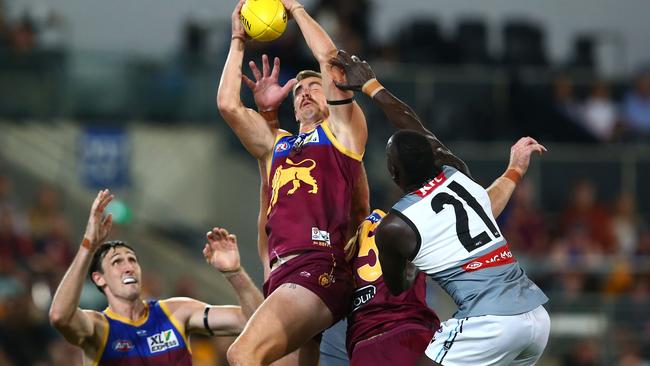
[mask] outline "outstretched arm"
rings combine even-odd
[[[275,57],[272,69],[270,68],[268,55],[264,54],[262,57],[262,71],[260,71],[254,61],[249,61],[249,66],[254,76],[255,82],[244,75],[243,79],[245,83],[252,91],[256,105],[260,114],[271,129],[276,130],[280,128],[278,117],[278,110],[280,105],[286,98],[293,87],[297,83],[296,79],[289,80],[284,86],[280,86],[278,80],[280,69],[280,59]],[[268,238],[265,230],[269,200],[268,193],[268,173],[267,173],[269,161],[266,159],[258,159],[258,166],[260,177],[260,206],[257,223],[258,235],[257,246],[258,244],[258,253],[264,269],[264,280],[266,281],[270,273],[268,253]]]
[[[272,149],[276,130],[268,126],[262,116],[253,110],[244,106],[240,98],[242,76],[242,65],[246,36],[240,21],[240,11],[244,0],[240,0],[231,16],[232,26],[232,34],[229,52],[219,85],[217,103],[220,113],[251,155],[259,159],[264,159]]]
[[[207,233],[208,242],[205,247],[203,252],[209,264],[221,272],[227,278],[237,295],[243,313],[247,320],[257,309],[264,299],[261,293],[241,266],[236,236],[224,229],[214,228],[212,231]]]
[[[438,158],[436,162],[438,166],[447,165],[452,166],[469,176],[469,170],[466,164],[449,150],[432,132],[425,128],[417,114],[405,103],[396,97],[378,82],[374,73],[368,63],[355,56],[351,56],[341,49],[337,55],[329,62],[345,72],[345,83],[336,83],[336,87],[346,90],[362,91],[372,98],[373,102],[379,106],[393,126],[397,129],[405,129],[417,131],[428,137]]]
[[[165,306],[185,325],[185,334],[198,333],[223,336],[228,335],[238,335],[243,329],[247,321],[263,300],[263,296],[240,265],[240,259],[235,235],[229,234],[226,229],[214,228],[206,234],[207,242],[203,250],[203,254],[207,262],[222,273],[227,279],[235,291],[239,300],[240,306],[213,306],[191,298],[181,297],[168,299],[164,301]]]
[[[336,56],[337,49],[333,41],[325,31],[307,12],[302,4],[295,0],[281,0],[283,4],[297,23],[309,47],[320,66],[320,71],[322,75],[323,90],[328,101],[341,101],[350,100],[353,96],[352,92],[335,87],[334,81],[342,81],[343,76],[340,69],[330,64],[330,60]],[[340,143],[348,149],[360,155],[364,152],[367,136],[367,129],[365,116],[355,101],[338,105],[329,105],[329,115],[328,120],[333,131]]]
[[[503,175],[496,179],[487,190],[491,203],[493,216],[498,217],[506,206],[514,191],[519,180],[526,174],[530,161],[531,155],[535,152],[542,154],[548,150],[531,137],[523,137],[514,144],[511,148],[509,165]]]
[[[50,323],[63,335],[68,342],[80,346],[96,337],[98,333],[93,319],[94,315],[92,311],[85,311],[79,308],[80,297],[85,277],[90,267],[93,255],[98,248],[108,235],[112,225],[112,215],[103,217],[104,210],[113,197],[108,190],[101,190],[94,201],[92,206],[83,241],[73,261],[58,287],[49,312]]]

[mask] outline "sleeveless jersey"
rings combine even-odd
[[[492,214],[491,204],[486,190],[455,168],[445,166],[440,174],[420,188],[404,196],[390,212],[399,216],[412,228],[418,237],[418,247],[411,261],[419,269],[431,276],[453,299],[459,308],[454,318],[485,315],[514,315],[529,311],[548,301],[547,297],[526,275],[515,259]]]
[[[270,199],[266,229],[268,236],[268,249],[270,259],[290,253],[308,250],[325,250],[343,256],[350,211],[353,187],[360,173],[362,156],[346,150],[336,139],[329,128],[328,122],[324,121],[312,131],[295,136],[284,133],[277,136],[269,167],[269,195]]]
[[[102,348],[93,365],[106,366],[134,366],[139,365],[162,366],[192,366],[192,359],[188,342],[181,330],[180,325],[172,317],[164,304],[159,301],[147,301],[147,313],[140,321],[132,321],[112,312],[108,308],[102,313],[108,322]]]
[[[440,322],[436,314],[426,305],[426,274],[418,272],[411,288],[396,296],[391,294],[384,282],[374,235],[375,230],[385,213],[380,210],[375,210],[361,224],[357,232],[359,243],[358,253],[352,262],[356,285],[352,311],[348,316],[348,325],[347,340],[348,354],[351,355],[356,343],[403,325],[415,324],[435,330],[439,327]]]

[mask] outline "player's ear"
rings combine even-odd
[[[95,284],[100,288],[105,286],[106,284],[106,282],[102,274],[101,273],[96,271],[92,273],[92,279]]]

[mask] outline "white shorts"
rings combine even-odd
[[[490,315],[448,320],[442,324],[440,329],[435,335],[425,352],[428,357],[434,361],[445,366],[465,365],[515,365],[519,366],[534,365],[540,358],[548,341],[550,326],[550,317],[542,305],[535,309],[523,314],[508,316],[496,316]]]

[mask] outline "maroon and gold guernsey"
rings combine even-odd
[[[418,273],[411,288],[396,296],[391,294],[383,280],[383,276],[374,235],[375,230],[385,213],[380,210],[375,210],[361,224],[357,233],[359,242],[358,253],[351,263],[356,285],[352,311],[348,316],[347,346],[349,355],[352,355],[355,345],[359,342],[400,327],[408,328],[413,326],[435,330],[439,327],[440,322],[438,316],[426,305],[426,274]]]
[[[270,199],[266,229],[268,236],[269,258],[273,259],[288,254],[302,251],[315,250],[326,251],[343,256],[349,220],[353,187],[360,173],[362,156],[345,149],[336,139],[329,127],[328,122],[324,121],[313,130],[296,136],[282,131],[277,136],[268,171]]]

